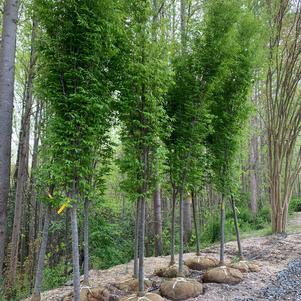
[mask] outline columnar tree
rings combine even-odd
[[[125,26],[128,46],[127,53],[123,56],[126,60],[124,63],[125,71],[120,88],[119,107],[120,119],[122,123],[122,140],[124,144],[125,159],[123,165],[127,173],[127,179],[133,198],[138,200],[137,210],[139,211],[137,216],[139,223],[139,296],[144,295],[144,272],[143,268],[144,252],[145,208],[146,199],[153,190],[151,173],[151,169],[155,154],[154,149],[156,149],[162,136],[166,133],[166,129],[163,129],[163,124],[166,118],[163,106],[163,97],[169,82],[169,73],[167,63],[162,54],[162,44],[158,41],[154,43],[152,31],[152,18],[153,14],[151,1],[147,1],[135,0],[125,4],[127,15]]]
[[[213,157],[212,166],[215,175],[214,180],[216,188],[221,195],[221,237],[220,264],[224,265],[224,241],[225,199],[233,195],[236,179],[237,156],[239,149],[241,136],[251,110],[248,96],[253,74],[256,45],[254,41],[255,35],[255,23],[252,16],[247,11],[247,6],[237,0],[226,1],[222,0],[213,1],[207,1],[205,8],[205,14],[203,34],[199,41],[203,46],[200,55],[200,69],[205,88],[204,96],[210,105],[210,111],[213,116],[212,123],[213,131],[209,137],[209,149]]]
[[[109,126],[108,107],[112,92],[112,84],[110,76],[110,72],[117,51],[114,32],[120,27],[116,23],[118,10],[111,1],[58,1],[54,0],[50,1],[37,0],[36,5],[38,16],[42,29],[40,38],[39,59],[39,90],[41,95],[49,104],[49,113],[51,117],[49,125],[53,140],[53,162],[54,180],[56,188],[61,192],[65,204],[70,204],[72,238],[74,300],[79,301],[80,287],[80,280],[78,242],[77,209],[80,198],[80,192],[86,191],[93,161],[95,146],[102,141],[103,136]]]
[[[193,54],[186,53],[182,53],[181,57],[177,57],[174,62],[175,74],[175,83],[169,94],[168,101],[167,111],[172,121],[172,131],[171,135],[166,141],[167,147],[169,151],[169,163],[171,179],[173,187],[173,208],[175,204],[175,192],[178,191],[180,198],[180,241],[179,264],[179,274],[183,273],[183,205],[185,190],[195,184],[200,176],[204,165],[204,153],[205,149],[204,144],[205,138],[208,132],[208,126],[210,117],[207,113],[207,105],[201,96],[201,88],[195,72],[195,63]],[[172,233],[172,257],[174,254],[174,233]],[[172,226],[174,230],[174,215],[173,216]],[[173,256],[170,261],[173,263]]]

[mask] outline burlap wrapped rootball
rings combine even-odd
[[[160,288],[160,292],[162,296],[172,300],[183,300],[191,298],[194,298],[198,296],[203,293],[203,288],[202,284],[197,281],[193,279],[177,278],[171,280],[167,280],[162,283]]]
[[[256,264],[251,262],[245,261],[238,261],[240,262],[233,263],[229,266],[236,269],[239,269],[242,273],[251,272],[258,272],[260,271],[260,267]]]
[[[156,269],[155,268],[154,274],[157,276],[167,278],[175,278],[179,276],[187,276],[189,275],[189,271],[188,267],[184,265],[183,268],[183,275],[179,275],[178,270],[178,266],[174,265],[167,267],[160,267]]]
[[[80,292],[80,301],[109,301],[110,295],[109,291],[105,288],[101,287],[83,287]],[[62,301],[72,301],[73,299],[73,292],[68,293],[70,294],[65,295],[62,299]]]
[[[164,297],[163,299],[160,295],[153,293],[146,293],[143,297],[139,297],[135,294],[136,295],[127,296],[120,299],[120,301],[153,301],[164,301]]]
[[[207,282],[232,284],[236,284],[242,281],[243,279],[243,275],[238,269],[230,268],[232,267],[220,266],[222,267],[218,267],[208,270],[207,270],[203,276],[203,282]]]
[[[219,261],[215,258],[205,257],[196,256],[192,258],[187,258],[189,259],[185,260],[185,265],[189,267],[189,269],[196,270],[205,270],[218,266]]]
[[[137,292],[138,290],[139,283],[138,279],[133,278],[129,278],[131,279],[128,279],[119,283],[115,283],[114,285],[116,288],[125,292]],[[144,286],[146,290],[152,286],[152,282],[150,280],[146,279],[144,281]]]

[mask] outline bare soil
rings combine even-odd
[[[246,298],[254,296],[254,292],[267,285],[270,279],[273,279],[278,271],[284,269],[288,262],[293,259],[301,257],[301,213],[296,213],[290,220],[289,224],[290,234],[283,236],[274,235],[244,239],[242,243],[246,260],[251,260],[257,263],[260,267],[261,271],[257,273],[251,273],[245,274],[244,280],[239,284],[233,286],[224,284],[204,284],[204,294],[190,300],[201,301],[228,301],[238,298]],[[119,296],[125,294],[117,289],[112,285],[130,278],[132,274],[133,261],[128,263],[116,266],[106,270],[90,270],[90,286],[105,286],[114,294]],[[145,258],[145,273],[146,277],[152,280],[159,286],[161,278],[153,276],[154,269],[161,266],[167,266],[171,257],[167,256],[165,257],[155,257]],[[42,294],[42,301],[60,301],[64,295],[72,291],[72,286],[66,286],[47,291]],[[226,243],[225,252],[226,258],[229,263],[236,257],[237,251],[236,241]],[[218,258],[219,254],[219,245],[215,245],[211,247],[203,250],[202,255],[210,256]],[[197,272],[193,272],[191,278],[201,279],[201,274]],[[184,260],[195,255],[194,253],[185,253]]]

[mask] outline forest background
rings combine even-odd
[[[2,31],[0,63],[0,114],[1,173],[0,190],[0,268],[1,290],[17,300],[33,293],[43,230],[48,217],[49,230],[42,290],[59,286],[69,280],[73,270],[72,263],[75,247],[70,244],[76,214],[78,227],[79,268],[84,272],[84,256],[89,234],[90,269],[102,269],[130,261],[134,257],[139,225],[144,227],[145,256],[168,255],[183,247],[185,253],[221,240],[220,210],[225,208],[225,239],[232,240],[235,236],[235,220],[232,216],[236,211],[241,232],[252,234],[285,233],[289,213],[301,210],[301,146],[300,142],[301,120],[300,82],[301,68],[301,0],[252,1],[211,0],[93,1],[0,0]],[[4,79],[9,80],[15,94],[7,108],[7,92]],[[15,74],[8,73],[4,63],[10,54]],[[11,43],[7,56],[5,43]],[[11,152],[4,148],[11,145]],[[145,218],[145,227],[140,221]]]

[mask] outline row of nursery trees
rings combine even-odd
[[[155,206],[155,235],[156,255],[162,254],[162,225],[160,207],[160,196],[162,185],[168,183],[172,203],[170,241],[171,264],[175,263],[176,226],[179,226],[179,275],[183,274],[184,230],[184,200],[190,195],[192,202],[196,240],[196,253],[200,253],[198,198],[206,186],[213,186],[220,208],[220,264],[224,265],[225,221],[225,210],[229,205],[232,210],[240,257],[243,257],[239,236],[236,205],[240,192],[242,138],[246,132],[250,115],[255,110],[250,100],[254,83],[262,96],[258,107],[264,121],[268,150],[267,183],[271,207],[273,232],[285,232],[288,207],[301,166],[298,137],[301,129],[299,86],[301,62],[301,1],[250,1],[232,0],[182,1],[108,0],[41,0],[29,1],[5,0],[4,4],[0,62],[0,276],[7,298],[14,299],[18,285],[18,263],[24,247],[21,233],[25,204],[28,200],[30,222],[24,236],[28,236],[28,269],[34,276],[33,300],[40,300],[49,229],[52,219],[64,212],[70,213],[71,223],[74,300],[80,301],[80,258],[79,245],[83,246],[84,283],[89,284],[89,212],[100,204],[94,201],[103,197],[106,176],[109,172],[116,148],[120,148],[117,162],[122,178],[122,190],[135,209],[134,276],[139,279],[139,297],[144,295],[145,222],[147,201],[153,197]],[[11,178],[11,154],[13,95],[19,88],[24,92],[16,171]],[[14,84],[16,47],[17,25],[31,38],[20,42],[20,47],[27,48],[24,90]],[[30,180],[28,174],[31,118],[35,124]],[[7,230],[7,203],[14,209],[12,226]],[[82,222],[83,236],[79,235],[78,214]],[[22,73],[22,66],[16,66],[16,75]],[[9,195],[13,195],[14,204],[8,203]],[[33,102],[37,108],[32,119]],[[29,185],[29,197],[25,192]],[[21,271],[26,263],[21,262]]]

